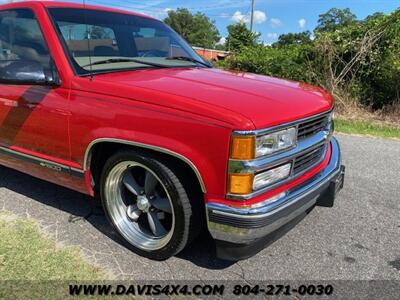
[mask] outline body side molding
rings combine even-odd
[[[170,155],[179,159],[186,163],[194,172],[200,184],[203,193],[206,193],[206,189],[203,180],[199,171],[192,161],[182,155],[167,149],[160,147],[142,143],[125,140],[112,138],[100,138],[91,142],[88,146],[85,153],[84,160],[83,171],[85,172],[89,169],[90,163],[91,152],[94,145],[104,142],[121,144],[134,146],[146,149],[154,150],[155,151]]]
[[[84,178],[84,171],[80,170],[55,162],[35,156],[23,153],[0,145],[0,153],[31,163],[38,165],[44,168],[47,168],[51,170],[63,173],[68,174],[75,177]]]

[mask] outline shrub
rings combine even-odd
[[[221,64],[224,68],[238,70],[279,77],[316,84],[328,90],[338,99],[339,104],[345,105],[349,100],[376,109],[395,106],[400,103],[400,9],[388,15],[378,13],[368,17],[362,21],[352,21],[329,30],[318,30],[313,41],[305,39],[304,44],[299,38],[283,43],[281,42],[271,46],[262,45],[242,47],[231,57]]]

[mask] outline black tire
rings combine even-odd
[[[117,153],[108,159],[102,171],[100,185],[100,191],[102,206],[109,221],[121,239],[124,245],[139,255],[156,260],[163,260],[167,259],[183,250],[188,243],[195,238],[198,231],[195,223],[198,218],[192,211],[192,204],[191,204],[184,187],[176,174],[167,165],[157,158],[150,156],[137,153],[131,150],[125,150]],[[119,228],[115,224],[111,215],[107,207],[107,200],[105,189],[107,188],[105,183],[111,171],[119,164],[126,162],[136,162],[146,167],[155,173],[169,195],[172,203],[173,212],[175,217],[172,236],[166,245],[159,249],[155,250],[145,250],[130,242],[124,237]]]

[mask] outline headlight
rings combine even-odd
[[[269,134],[262,136],[256,138],[256,157],[258,157],[266,155],[286,149],[290,148],[296,145],[296,139],[297,141],[296,132],[296,128],[292,127],[284,130],[279,131]]]
[[[257,136],[234,136],[231,143],[231,148],[230,159],[249,160],[273,153],[290,148],[295,146],[297,141],[297,131],[295,127],[291,127],[283,130],[278,131],[268,134],[256,137]]]

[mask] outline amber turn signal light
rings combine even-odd
[[[245,160],[254,159],[255,157],[255,142],[256,140],[254,136],[234,136],[232,139],[231,147],[231,151],[230,158],[235,159],[241,160]]]
[[[254,175],[252,174],[231,174],[229,175],[228,188],[228,193],[233,194],[249,194],[253,191],[252,190]]]

